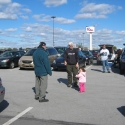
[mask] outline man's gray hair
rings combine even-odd
[[[69,42],[68,45],[72,45],[73,47],[73,43],[71,42]]]

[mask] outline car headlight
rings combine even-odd
[[[21,62],[23,61],[19,59],[19,62]]]
[[[88,58],[85,59],[88,60]]]
[[[54,59],[53,64],[56,64],[56,61]]]
[[[33,62],[30,63],[33,64]]]
[[[10,60],[8,59],[4,59],[6,60],[2,60],[1,62],[8,62]]]

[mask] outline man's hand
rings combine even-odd
[[[77,69],[79,66],[77,62],[76,67]]]
[[[64,61],[64,65],[67,65],[67,63],[68,62]]]

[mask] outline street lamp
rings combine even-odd
[[[56,18],[56,16],[52,16],[51,18],[53,18],[53,48],[54,46],[54,18]]]

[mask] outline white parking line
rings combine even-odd
[[[28,108],[13,118],[11,119],[7,122],[2,125],[9,125],[18,119],[25,114],[30,111],[33,107],[30,107]]]
[[[88,66],[86,69],[85,67],[86,70],[90,68],[92,65]]]

